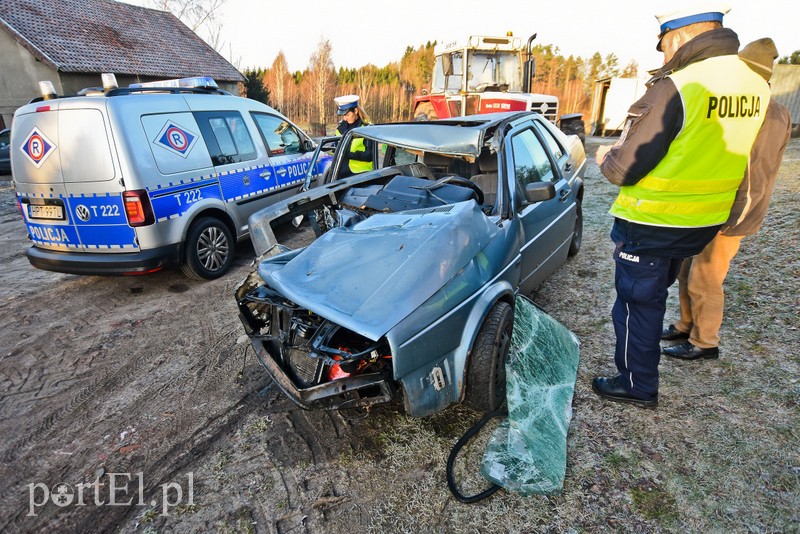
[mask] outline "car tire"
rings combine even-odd
[[[225,223],[215,217],[204,217],[194,222],[190,228],[184,247],[185,252],[182,270],[187,277],[197,280],[210,280],[218,278],[227,272],[233,260],[235,244],[232,233]]]
[[[576,256],[580,249],[582,241],[583,226],[582,207],[582,203],[579,199],[576,203],[576,209],[577,209],[575,225],[573,231],[572,239],[570,243],[568,254],[571,257]]]
[[[509,303],[500,301],[494,305],[485,319],[479,331],[469,358],[465,397],[464,402],[473,409],[483,412],[489,412],[497,409],[505,402],[506,382],[505,366],[511,343],[513,324],[513,308]]]

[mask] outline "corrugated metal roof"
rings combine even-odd
[[[111,73],[174,78],[203,75],[224,81],[242,81],[243,77],[239,71],[186,26],[170,13],[108,0],[0,0],[0,27],[8,31],[37,58],[61,72],[92,73],[113,72]]]
[[[800,124],[800,65],[790,65],[776,64],[774,68],[772,77],[770,81],[772,97],[788,108],[791,114],[793,124]]]

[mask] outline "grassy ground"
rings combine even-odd
[[[567,474],[561,495],[524,497],[504,490],[477,504],[461,504],[446,489],[445,464],[452,445],[480,415],[458,406],[428,418],[409,418],[398,407],[379,407],[368,412],[302,412],[266,386],[262,406],[248,414],[193,465],[197,506],[165,519],[145,510],[124,527],[124,531],[317,532],[699,532],[788,532],[800,530],[800,359],[798,352],[798,250],[800,187],[800,140],[793,140],[784,160],[768,219],[759,235],[746,239],[726,281],[727,300],[719,360],[688,362],[665,359],[661,364],[660,406],[653,411],[603,401],[590,392],[591,377],[613,372],[611,311],[614,295],[608,209],[617,191],[600,174],[593,160],[588,166],[584,207],[585,229],[582,251],[536,291],[532,298],[581,339],[581,355],[568,440]],[[455,471],[463,493],[474,493],[486,486],[477,471],[482,452],[495,421],[462,454]],[[678,315],[676,288],[670,289],[667,322]],[[590,161],[599,144],[613,141],[593,138],[586,140]]]
[[[607,210],[616,193],[592,164],[586,178],[586,230],[582,252],[535,292],[535,300],[582,339],[581,360],[568,445],[568,466],[563,494],[550,497],[523,497],[503,491],[484,503],[465,505],[454,501],[444,488],[443,466],[451,445],[477,416],[464,410],[451,410],[432,419],[412,420],[396,414],[373,417],[372,422],[380,436],[380,460],[353,458],[354,466],[373,473],[369,480],[389,479],[392,498],[379,498],[372,504],[371,531],[415,531],[423,524],[431,531],[454,532],[606,531],[781,532],[800,530],[800,418],[800,357],[798,353],[798,275],[800,271],[798,252],[800,181],[800,143],[795,139],[786,154],[769,215],[762,232],[744,241],[725,285],[728,294],[719,361],[680,362],[665,358],[661,365],[661,405],[655,412],[600,401],[590,390],[591,377],[613,371],[610,310],[613,299],[613,269]],[[465,458],[464,468],[476,468],[483,445],[476,441],[472,459]],[[677,316],[677,294],[672,287],[667,320]],[[591,140],[586,150],[593,156],[598,140]],[[473,491],[482,487],[479,478],[473,477]],[[383,495],[372,486],[371,494]]]

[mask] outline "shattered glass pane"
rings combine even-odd
[[[481,473],[486,479],[507,489],[524,495],[561,493],[565,476],[567,432],[572,415],[572,402],[579,358],[579,341],[575,335],[524,297],[516,298],[512,344],[506,365],[508,416],[493,433],[483,457]]]

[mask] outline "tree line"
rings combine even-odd
[[[291,72],[281,50],[269,68],[249,68],[242,71],[246,79],[242,92],[250,98],[267,103],[316,135],[331,133],[338,121],[334,97],[346,94],[358,94],[372,122],[390,122],[413,119],[414,96],[430,90],[436,42],[428,42],[415,48],[408,45],[401,60],[379,68],[371,64],[356,68],[336,68],[332,59],[332,46],[329,40],[321,39],[305,70]],[[586,59],[573,56],[563,57],[557,46],[549,45],[536,45],[532,50],[537,67],[531,91],[558,96],[560,103],[560,113],[588,113],[593,82],[597,79],[615,76],[636,76],[639,68],[634,61],[621,70],[618,59],[613,53],[603,57],[599,52]]]
[[[334,99],[338,95],[355,94],[360,96],[362,105],[373,122],[390,122],[413,119],[414,96],[430,90],[436,42],[428,42],[416,48],[408,45],[401,60],[379,68],[370,64],[357,68],[336,68],[332,59],[332,46],[329,40],[321,39],[305,70],[290,72],[283,51],[279,53],[269,68],[249,68],[242,71],[246,78],[242,93],[250,98],[261,101],[275,108],[315,135],[332,134],[338,121]],[[637,77],[639,68],[634,60],[621,69],[617,56],[612,53],[603,57],[598,51],[588,58],[562,55],[557,45],[535,45],[532,51],[536,62],[536,72],[531,91],[558,96],[560,104],[559,114],[582,113],[588,121],[594,81],[610,77]],[[800,64],[800,50],[781,58],[779,63]]]

